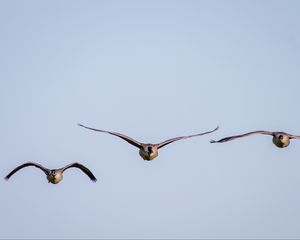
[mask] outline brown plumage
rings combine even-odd
[[[84,172],[92,181],[96,182],[97,180],[96,178],[90,170],[81,164],[79,163],[73,163],[65,166],[65,167],[57,169],[50,169],[46,168],[41,165],[37,163],[31,162],[27,162],[17,167],[10,172],[5,178],[7,180],[15,173],[21,169],[25,167],[32,166],[36,167],[43,171],[45,173],[48,180],[48,182],[55,184],[59,183],[62,179],[63,177],[63,173],[66,169],[71,168],[73,167],[78,168]]]
[[[290,143],[290,139],[299,138],[300,138],[300,136],[292,135],[288,133],[284,132],[279,132],[261,131],[252,131],[254,132],[249,132],[244,134],[226,137],[221,139],[217,141],[213,140],[209,141],[212,143],[221,143],[233,140],[239,138],[248,136],[256,134],[264,134],[273,136],[273,138],[272,140],[275,145],[280,148],[282,148],[287,147]]]
[[[214,132],[218,129],[218,127],[211,131],[186,136],[182,136],[169,139],[157,144],[150,144],[142,143],[130,137],[120,133],[109,131],[92,128],[85,126],[81,124],[78,124],[78,125],[87,129],[99,132],[107,133],[118,137],[126,141],[132,145],[140,149],[139,152],[140,156],[145,160],[149,161],[153,159],[158,156],[158,149],[159,149],[173,142],[189,138],[203,135]]]

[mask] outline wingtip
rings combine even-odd
[[[214,140],[210,140],[210,143],[216,143],[218,142]]]
[[[97,180],[98,179],[95,178],[91,179],[93,182],[97,182]]]
[[[10,178],[6,176],[5,178],[4,176],[4,180],[6,180],[6,181]]]

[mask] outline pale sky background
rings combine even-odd
[[[64,180],[58,185],[48,184],[43,172],[32,166],[18,172],[8,181],[0,180],[1,201],[0,238],[300,238],[300,140],[292,140],[289,147],[280,149],[273,145],[271,136],[257,135],[221,144],[210,144],[209,140],[256,130],[283,131],[300,135],[299,91],[300,87],[300,1],[150,1],[0,1],[0,37],[1,176],[3,177],[18,165],[32,160],[50,168],[57,168],[76,161],[88,166],[99,180],[95,184],[77,169],[70,169],[64,173]],[[149,163],[141,159],[136,148],[114,136],[94,132],[78,127],[77,123],[103,129],[121,132],[144,142],[159,142],[168,138],[211,130],[219,125],[220,129],[212,134],[173,143],[160,150],[158,157]]]

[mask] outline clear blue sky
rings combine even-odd
[[[257,135],[222,144],[210,144],[209,140],[256,130],[283,131],[300,135],[299,93],[300,85],[300,1],[248,1],[0,1],[0,45],[1,173],[3,177],[16,166],[27,161],[34,161],[54,169],[77,160],[90,168],[99,180],[94,184],[76,168],[64,172],[64,180],[58,185],[49,185],[43,173],[34,167],[21,170],[8,181],[0,180],[1,201],[0,238],[300,238],[300,204],[300,140],[293,140],[288,148],[280,149],[274,146],[270,136]],[[210,130],[219,125],[220,129],[215,133],[174,143],[160,150],[158,157],[150,162],[143,161],[138,154],[138,150],[121,139],[109,135],[94,132],[78,127],[77,123],[127,134],[143,142],[159,142],[168,138]]]

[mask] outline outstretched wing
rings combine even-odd
[[[221,143],[233,140],[237,138],[239,138],[252,135],[255,134],[262,134],[273,135],[273,132],[265,131],[252,131],[254,132],[250,132],[240,135],[231,136],[223,138],[217,141],[213,140],[209,141],[212,143]]]
[[[7,180],[15,173],[21,169],[25,167],[32,166],[34,166],[40,169],[47,175],[48,175],[50,170],[46,168],[39,164],[32,162],[29,162],[25,163],[17,167],[8,174],[5,178]]]
[[[115,136],[119,137],[136,147],[139,148],[141,148],[141,143],[134,139],[130,137],[120,133],[108,131],[92,128],[85,126],[81,124],[78,124],[78,125],[87,129],[89,129],[95,131],[106,133],[108,133]]]
[[[186,136],[182,136],[169,139],[162,142],[158,144],[158,149],[163,147],[171,143],[176,141],[185,139],[189,138],[203,135],[211,133],[219,129],[218,125],[214,130],[210,131],[197,134]]]
[[[289,133],[289,137],[292,139],[300,139],[300,136],[294,135],[290,135]]]
[[[81,169],[92,181],[96,182],[97,180],[95,176],[93,174],[88,168],[83,165],[79,163],[73,163],[71,164],[70,164],[62,168],[61,170],[64,171],[69,168],[72,168],[73,167]]]

